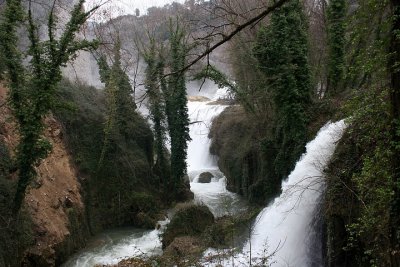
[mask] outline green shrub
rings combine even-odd
[[[348,103],[348,109],[352,113],[351,124],[338,146],[328,170],[328,182],[326,203],[327,209],[328,240],[330,249],[329,260],[332,264],[341,264],[345,262],[353,266],[390,266],[390,256],[390,224],[390,212],[393,195],[393,187],[391,161],[395,145],[391,140],[390,123],[391,125],[390,110],[387,91],[380,88],[370,88],[359,94]]]

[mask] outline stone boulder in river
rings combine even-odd
[[[200,183],[210,183],[212,178],[215,176],[212,173],[208,172],[204,172],[200,174],[198,181]]]

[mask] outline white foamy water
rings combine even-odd
[[[188,147],[187,163],[188,165],[188,173],[190,173],[197,170],[217,168],[216,159],[210,155],[209,151],[210,143],[211,142],[208,136],[212,121],[212,119],[220,114],[226,107],[221,105],[209,105],[210,101],[206,102],[189,102],[188,105],[189,118],[191,123],[190,128],[190,135],[192,140],[189,142]]]
[[[88,247],[72,257],[68,261],[61,266],[65,267],[91,267],[96,265],[109,264],[115,264],[124,259],[130,257],[137,257],[155,255],[160,255],[162,252],[162,245],[159,236],[170,221],[167,219],[158,223],[162,226],[158,229],[145,231],[141,229],[128,228],[124,229],[119,229],[107,231],[97,236],[90,242]]]
[[[191,181],[190,185],[191,189],[195,196],[195,202],[207,205],[216,218],[224,215],[231,215],[239,212],[246,208],[244,201],[236,194],[228,191],[226,188],[226,180],[224,176],[218,168],[216,158],[209,153],[211,141],[208,136],[213,119],[221,113],[227,106],[213,104],[213,101],[226,97],[228,93],[226,89],[218,89],[215,94],[212,100],[203,102],[189,102],[188,107],[189,117],[191,122],[190,131],[191,140],[188,146],[188,154],[187,158],[188,168],[188,173]],[[214,176],[209,183],[198,183],[198,177],[203,172],[209,172]]]
[[[282,184],[282,194],[273,201],[268,207],[264,208],[255,221],[250,237],[241,253],[237,254],[229,259],[218,259],[216,263],[226,266],[250,266],[250,258],[253,264],[262,263],[262,258],[266,256],[270,256],[270,263],[274,262],[272,266],[277,266],[310,267],[312,259],[309,256],[308,250],[310,246],[310,235],[312,231],[310,226],[318,203],[318,199],[324,191],[325,184],[323,171],[330,159],[335,149],[337,141],[340,139],[345,128],[344,120],[334,123],[329,123],[320,130],[316,138],[307,144],[306,151],[297,163],[294,169],[287,179]],[[215,255],[219,252],[210,249],[204,255]],[[214,263],[209,266],[216,266]]]

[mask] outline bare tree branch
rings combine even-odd
[[[271,6],[269,7],[263,12],[244,23],[236,27],[236,29],[232,31],[229,35],[227,35],[221,40],[209,48],[207,49],[199,56],[181,70],[181,72],[185,72],[186,71],[202,59],[219,47],[230,40],[236,35],[246,28],[258,22],[264,18],[273,11],[281,6],[289,0],[279,0]],[[172,73],[168,74],[166,75],[171,75]]]

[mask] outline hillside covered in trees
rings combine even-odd
[[[89,6],[84,0],[36,1],[7,0],[0,3],[0,266],[183,266],[400,266],[400,2],[396,0],[189,0],[149,8],[146,12],[116,16],[113,9],[105,9],[101,0]]]

